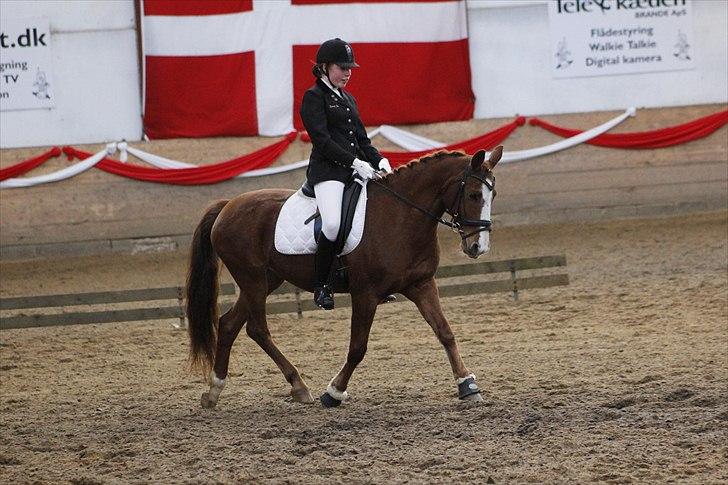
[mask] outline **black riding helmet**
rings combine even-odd
[[[348,69],[359,66],[355,61],[353,51],[349,44],[339,38],[335,38],[325,41],[319,48],[316,57],[316,63],[319,64],[334,63],[343,69]]]

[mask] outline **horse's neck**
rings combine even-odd
[[[398,171],[393,177],[390,187],[413,203],[429,212],[434,216],[441,217],[447,208],[441,199],[442,193],[448,181],[455,177],[463,171],[464,165],[460,159],[450,156],[423,162],[415,163]]]
[[[375,206],[378,225],[376,240],[388,241],[397,248],[397,263],[403,265],[409,276],[419,278],[430,277],[435,271],[439,262],[439,245],[437,241],[437,219],[442,217],[446,207],[442,200],[442,193],[448,182],[461,173],[465,165],[462,158],[448,155],[413,164],[399,169],[387,178],[388,187],[410,203],[398,200],[391,194],[386,194],[384,190],[377,190]],[[410,205],[414,205],[431,215],[415,209]]]

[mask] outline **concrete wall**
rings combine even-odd
[[[124,139],[139,140],[142,132],[141,113],[140,74],[138,61],[134,5],[131,0],[39,1],[11,1],[3,0],[0,4],[4,18],[45,17],[50,19],[54,89],[56,108],[48,110],[3,111],[0,115],[0,144],[3,148],[104,142]]]
[[[728,205],[728,126],[707,138],[671,148],[655,150],[619,150],[582,145],[549,156],[498,166],[498,195],[493,210],[496,224],[543,223],[621,217],[651,216],[725,209]],[[93,169],[72,179],[33,188],[0,191],[0,257],[4,259],[113,251],[133,252],[154,249],[172,249],[186,244],[205,207],[212,201],[262,187],[298,188],[304,179],[304,170],[258,179],[241,179],[210,186],[180,187],[132,181]],[[196,163],[225,160],[271,143],[269,138],[224,139],[156,141],[150,144],[136,144],[146,151],[171,158]],[[673,125],[724,109],[725,105],[643,110],[612,131],[642,131]],[[413,132],[445,142],[453,142],[481,134],[500,125],[506,120],[480,120],[410,127]],[[518,150],[546,145],[561,139],[543,130],[527,125],[516,131],[505,143],[506,150]],[[589,128],[615,117],[616,111],[547,117],[548,121],[575,128]],[[307,156],[310,146],[296,141],[278,163],[294,162]],[[35,154],[37,149],[3,151],[0,166],[6,166]],[[55,160],[38,171],[52,171],[67,165],[67,161]],[[396,149],[385,140],[375,138],[374,143],[382,149]],[[97,145],[85,148],[93,152],[101,147]]]

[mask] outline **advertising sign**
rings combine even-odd
[[[0,22],[0,111],[53,108],[55,104],[53,88],[51,41],[49,22],[48,18],[32,18],[16,19],[1,17]]]
[[[553,76],[557,78],[610,75],[663,71],[694,69],[695,50],[692,23],[692,0],[554,0],[548,3],[551,35]]]

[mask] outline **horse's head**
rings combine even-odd
[[[495,178],[492,172],[502,155],[503,147],[498,145],[490,154],[489,159],[485,159],[486,152],[481,150],[474,154],[460,177],[447,192],[453,194],[449,200],[453,201],[448,211],[453,217],[453,222],[457,224],[456,228],[462,239],[462,250],[469,257],[476,258],[490,250],[491,211],[492,203],[495,196]]]

